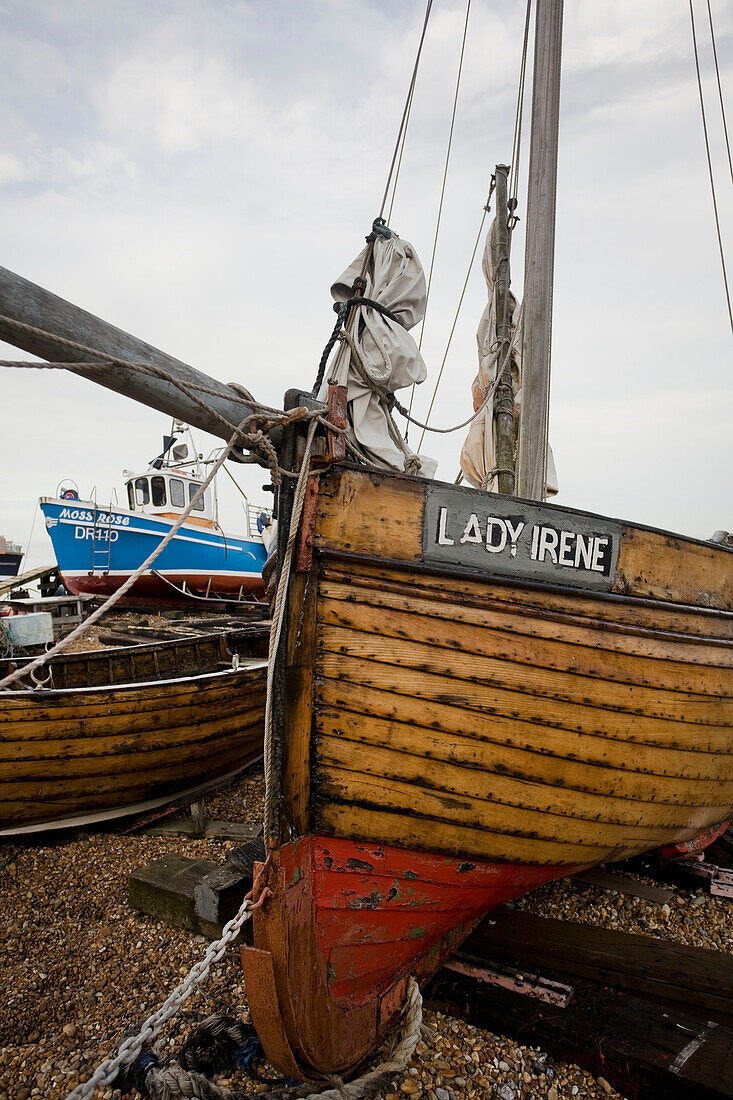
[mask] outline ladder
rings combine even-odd
[[[110,535],[112,527],[112,505],[110,501],[110,505],[106,513],[107,521],[105,525],[100,518],[101,514],[99,509],[95,503],[94,521],[92,541],[92,567],[90,575],[108,575],[110,570],[111,550],[111,545]]]

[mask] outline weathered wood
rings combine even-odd
[[[467,953],[498,957],[505,960],[567,973],[680,1003],[706,1017],[733,1026],[733,957],[723,952],[690,947],[668,941],[600,927],[541,917],[522,911],[500,908],[467,939],[464,949]]]
[[[14,829],[42,822],[57,824],[67,818],[117,806],[121,809],[133,804],[175,794],[235,771],[260,757],[262,750],[266,662],[259,661],[237,670],[157,683],[81,690],[3,693],[3,724],[0,745],[0,828]]]
[[[226,385],[4,268],[0,267],[0,339],[44,359],[68,362],[70,370],[121,394],[228,441],[233,432],[219,417],[236,426],[253,411],[246,400]],[[190,386],[202,386],[214,393],[194,391],[220,415],[212,415],[175,385],[116,364],[97,371],[73,366],[75,361],[89,361],[90,354],[67,348],[54,338],[60,337],[122,359],[147,364],[164,370],[177,381]],[[12,325],[13,320],[48,334],[24,332]]]
[[[523,303],[522,393],[517,471],[517,491],[519,496],[541,501],[546,497],[550,366],[551,344],[560,85],[560,65],[562,38],[563,0],[543,0],[536,12],[532,111],[526,229],[525,268]]]
[[[436,518],[440,511],[440,493],[444,491],[446,501],[461,499],[469,510],[479,508],[485,529],[490,511],[507,507],[505,498],[387,473],[367,472],[343,466],[321,475],[321,487],[317,504],[314,546],[318,550],[371,557],[373,564],[389,570],[401,562],[417,564],[421,585],[427,577],[455,578],[456,587],[510,584],[518,593],[518,601],[537,600],[536,591],[541,590],[541,600],[561,599],[580,614],[584,606],[594,606],[595,594],[580,586],[577,597],[563,593],[562,577],[568,578],[573,569],[561,569],[557,579],[538,577],[537,583],[511,575],[511,548],[508,539],[501,553],[484,552],[481,566],[467,564],[457,559],[453,564],[426,562],[426,546],[440,545],[441,531]],[[623,523],[577,510],[530,503],[526,505],[548,530],[561,528],[566,517],[575,518],[580,528],[596,526],[618,542],[618,560],[607,582],[612,593],[630,598],[626,608],[631,618],[638,599],[651,601],[638,609],[643,622],[654,621],[658,600],[662,615],[687,617],[682,608],[665,608],[665,604],[678,604],[696,608],[733,612],[733,554],[723,546]],[[724,629],[733,637],[733,617],[724,620],[709,614],[705,620],[714,634]],[[428,524],[426,500],[430,498],[433,517]],[[506,559],[500,574],[497,560],[502,554]],[[581,578],[578,573],[572,584],[579,585]],[[524,502],[515,502],[520,512]],[[607,607],[615,606],[611,596]]]
[[[195,887],[204,877],[218,871],[218,865],[211,860],[196,860],[176,854],[168,854],[134,871],[128,879],[128,903],[132,908],[171,925],[196,933],[200,932],[200,923],[195,904]]]
[[[599,867],[594,869],[579,873],[573,876],[573,882],[595,886],[610,892],[633,896],[663,904],[670,901],[674,896],[674,891],[640,882],[629,875]]]
[[[529,997],[493,986],[489,989],[475,980],[442,969],[430,987],[427,1004],[435,1010],[466,1019],[472,1024],[512,1038],[523,1044],[536,1044],[551,1056],[549,1063],[539,1058],[536,1067],[539,1072],[554,1059],[574,1063],[605,1080],[630,1100],[722,1100],[733,1096],[733,1028],[703,1021],[685,1009],[580,979],[573,979],[574,997],[567,1009],[545,1004],[539,1005]],[[546,976],[562,981],[562,973],[542,971]]]

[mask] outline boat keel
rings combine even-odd
[[[386,1035],[404,1005],[409,975],[423,983],[457,947],[491,908],[555,878],[576,872],[578,866],[539,866],[473,862],[452,857],[310,835],[273,852],[267,884],[271,894],[253,916],[254,946],[241,948],[247,995],[252,1019],[270,1063],[283,1073],[306,1080],[321,1074],[347,1074],[359,1068]]]

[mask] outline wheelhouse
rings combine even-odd
[[[150,472],[130,478],[126,483],[129,510],[152,514],[168,515],[180,513],[194,497],[201,485],[201,481],[180,471],[161,471],[148,471]],[[212,510],[213,501],[211,490],[207,489],[202,497],[194,503],[188,521],[213,521]]]

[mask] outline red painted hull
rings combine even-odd
[[[210,586],[208,577],[183,573],[166,573],[168,583],[159,577],[152,574],[142,575],[129,590],[132,597],[148,597],[173,599],[177,598],[175,589],[185,588],[196,596],[207,596],[212,599],[222,595],[237,599],[241,589],[242,595],[264,596],[264,587],[261,577],[240,577],[212,575]],[[63,583],[69,592],[75,595],[88,594],[107,596],[113,593],[127,580],[129,575],[106,575],[100,574],[79,576],[62,574]]]
[[[355,1068],[375,1048],[401,1007],[409,974],[424,982],[494,906],[527,893],[543,883],[579,870],[573,866],[539,866],[473,862],[386,846],[310,836],[276,851],[268,882],[274,894],[254,916],[255,946],[242,951],[251,1014],[271,1062],[285,1073],[346,1072]],[[277,1004],[279,1021],[273,1018],[273,1004]]]

